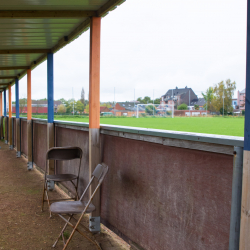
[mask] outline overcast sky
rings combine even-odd
[[[157,98],[166,93],[168,89],[177,87],[182,88],[186,86],[192,88],[198,96],[210,86],[229,78],[237,83],[237,89],[242,90],[245,86],[246,27],[246,0],[127,0],[126,2],[102,19],[101,48],[101,101],[114,101],[114,87],[115,89],[115,101],[129,101],[134,99],[134,91],[136,98],[148,96]],[[88,98],[89,73],[89,30],[76,40],[55,54],[54,63],[55,99],[70,99],[74,93],[74,99],[80,99],[80,93],[83,86],[85,93],[85,97]],[[46,98],[46,86],[47,82],[46,73],[46,61],[32,71],[32,99]],[[26,85],[27,78],[23,77],[20,81],[20,98],[27,96]],[[11,94],[14,101],[14,87]]]

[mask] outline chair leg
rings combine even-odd
[[[62,235],[63,241],[64,239],[64,238],[63,234],[68,224],[67,222],[64,226],[57,239],[53,245],[52,247],[55,247],[58,242],[59,239]],[[68,220],[69,223],[70,221],[73,216],[74,215],[71,215]],[[66,244],[65,241],[64,242],[64,246]]]
[[[44,202],[45,188],[46,183],[45,185],[45,183],[47,182],[44,182],[43,190],[42,203],[41,211],[43,212]]]
[[[64,246],[63,250],[65,250],[67,247],[75,232],[76,231],[78,232],[88,240],[94,244],[97,248],[98,250],[102,250],[102,249],[99,243],[95,240],[93,240],[90,238],[77,228],[83,216],[83,213],[78,220],[75,226],[71,223],[69,222],[65,222],[73,228],[73,231],[72,231],[70,236],[65,245]],[[60,215],[58,215],[62,218],[64,218]]]
[[[48,204],[50,215],[50,219],[52,217],[50,209],[50,204],[49,197],[47,189],[47,185],[46,187],[45,193],[46,195]]]

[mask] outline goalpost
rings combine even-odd
[[[141,113],[146,115],[147,116],[153,116],[166,117],[170,117],[174,118],[174,104],[137,104],[136,118],[140,118],[139,117],[140,112],[139,107],[142,107],[142,111]]]

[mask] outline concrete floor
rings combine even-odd
[[[60,231],[64,223],[56,214],[49,218],[48,207],[49,206],[45,205],[45,211],[41,213],[41,204],[43,181],[43,175],[37,170],[27,171],[27,162],[24,157],[16,158],[16,151],[11,149],[2,141],[0,141],[0,228],[0,249],[12,250],[17,249],[25,250],[32,249],[53,249],[52,246]],[[131,247],[102,225],[101,233],[95,236],[97,241],[100,243],[103,250],[109,250],[122,249],[127,250]],[[83,249],[94,250],[96,247],[76,232],[67,249]],[[51,195],[57,197],[66,195],[62,192],[59,193],[55,191]],[[63,244],[61,239],[55,249],[63,249]],[[87,226],[88,218],[84,217],[84,225]],[[69,227],[66,231],[70,233]]]

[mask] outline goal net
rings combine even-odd
[[[137,118],[144,117],[168,117],[173,118],[174,116],[174,106],[169,104],[137,104],[136,107],[136,116]]]

